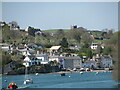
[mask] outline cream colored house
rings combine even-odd
[[[63,50],[61,46],[52,46],[50,49],[50,55],[53,56],[57,55],[58,57],[62,52]]]

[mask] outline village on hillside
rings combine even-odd
[[[83,71],[106,70],[112,70],[114,65],[114,60],[112,56],[112,46],[110,46],[108,42],[114,34],[113,30],[107,30],[107,29],[100,31],[102,30],[88,30],[82,27],[78,27],[77,25],[73,25],[67,30],[60,29],[56,30],[45,30],[37,29],[33,27],[29,26],[25,29],[21,29],[17,22],[13,21],[8,23],[4,22],[0,22],[0,26],[1,28],[0,32],[2,33],[0,45],[1,52],[0,53],[2,55],[2,59],[0,62],[2,62],[2,74],[24,74],[25,68],[26,67],[30,68],[29,69],[29,73],[47,73],[63,71],[72,71],[76,72]]]

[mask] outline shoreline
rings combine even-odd
[[[112,72],[114,70],[93,70],[91,71],[62,71],[56,72],[44,73],[38,73],[38,75],[47,74],[55,74],[68,73],[74,73],[87,72]],[[0,74],[1,78],[3,76],[15,76],[11,74],[11,75],[4,74]],[[36,75],[36,73],[32,73],[34,74],[28,74],[31,75]],[[15,74],[18,75],[26,75],[24,74]]]

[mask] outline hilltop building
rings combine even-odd
[[[13,21],[11,22],[9,22],[8,25],[10,28],[10,30],[20,30],[20,28],[18,24],[16,23],[18,22]]]
[[[0,22],[0,27],[4,26],[6,23],[4,22]]]
[[[30,35],[35,37],[37,35],[43,35],[43,33],[40,29],[36,29],[32,27],[30,27],[30,26],[26,28],[25,31],[26,32],[28,33],[25,35]]]
[[[76,29],[77,27],[77,25],[71,25],[71,29]]]

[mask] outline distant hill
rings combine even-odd
[[[71,29],[51,29],[47,30],[43,30],[41,31],[50,32],[57,32],[59,30],[64,30],[62,31],[67,32]]]

